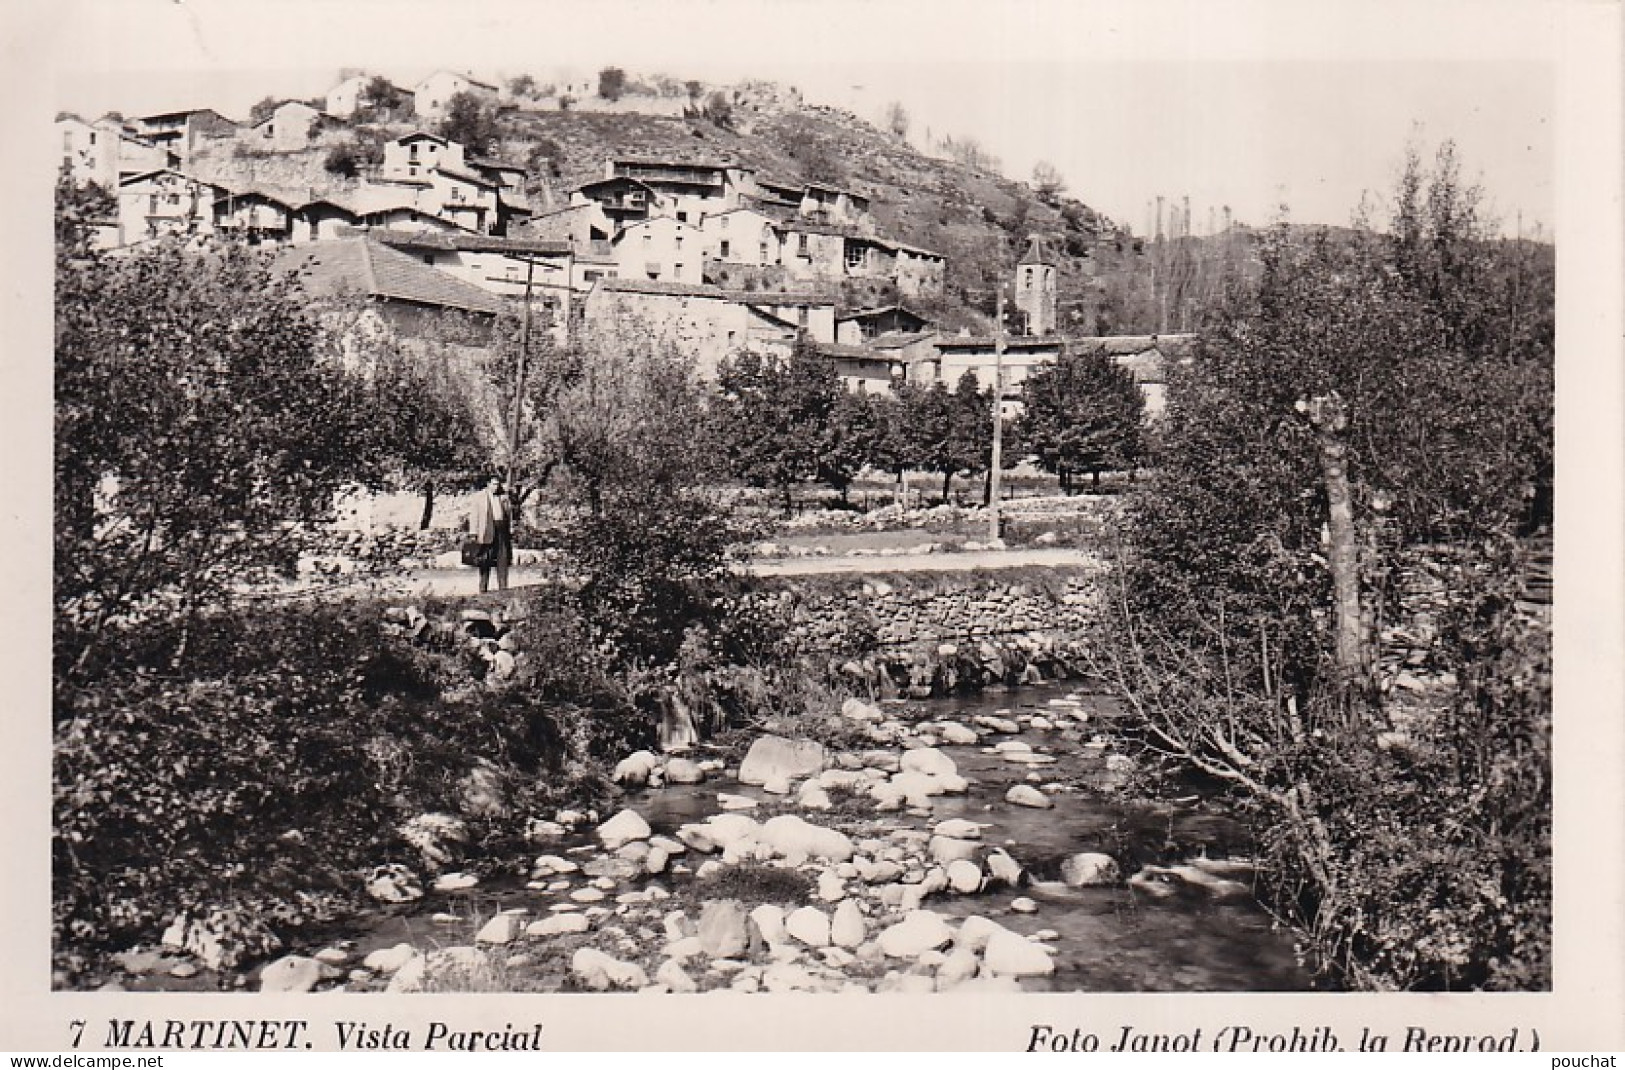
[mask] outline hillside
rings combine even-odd
[[[529,166],[528,195],[539,212],[567,203],[570,189],[602,175],[606,158],[631,156],[699,159],[745,165],[785,182],[817,181],[844,186],[871,197],[873,215],[883,235],[947,254],[946,293],[941,301],[916,303],[950,329],[989,327],[996,286],[1007,281],[1031,234],[1043,234],[1058,257],[1058,299],[1064,329],[1090,333],[1144,333],[1189,327],[1203,296],[1215,291],[1220,267],[1250,261],[1252,241],[1244,228],[1213,238],[1187,238],[1165,243],[1143,243],[1079,199],[1043,196],[1028,184],[922,152],[903,138],[839,109],[808,104],[768,83],[730,89],[735,105],[726,124],[675,113],[669,97],[628,95],[609,108],[588,105],[561,109],[556,99],[511,101],[495,114],[489,154]],[[302,152],[273,153],[225,140],[199,151],[192,164],[204,178],[245,180],[288,189],[332,189],[353,183],[323,166],[334,146],[358,145],[362,160],[377,159],[377,145],[419,126],[408,120],[333,130]],[[875,297],[861,292],[848,295],[856,302]]]

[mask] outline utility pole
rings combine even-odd
[[[994,334],[994,363],[992,416],[993,424],[989,495],[989,510],[990,540],[998,540],[1002,537],[1000,512],[1002,445],[1003,359],[1005,350],[1004,321],[1004,290],[1002,282],[997,289]]]
[[[512,490],[514,483],[514,476],[517,469],[529,338],[531,328],[533,283],[535,260],[533,256],[526,259],[527,266],[520,347],[518,356],[509,441],[510,452],[506,482]]]

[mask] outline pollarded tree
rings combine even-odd
[[[1023,386],[1023,411],[1018,424],[1020,439],[1042,469],[1058,476],[1062,490],[1069,494],[1075,492],[1074,475],[1089,471],[1097,488],[1102,470],[1132,466],[1140,456],[1143,398],[1132,373],[1116,365],[1108,354],[1098,352],[1064,353],[1057,362],[1034,373]]]

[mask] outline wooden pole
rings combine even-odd
[[[995,356],[992,411],[993,429],[991,456],[989,497],[989,519],[990,541],[1002,538],[1000,512],[1002,449],[1003,360],[1005,345],[1003,325],[1004,307],[1004,294],[1002,284],[997,291],[994,336],[994,352]]]
[[[535,260],[527,257],[527,265],[522,326],[510,430],[510,451],[506,481],[511,491],[514,486],[514,479],[518,461],[529,336],[531,327],[532,311],[533,280]]]

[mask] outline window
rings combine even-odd
[[[673,279],[680,282],[682,278],[684,265],[679,262],[673,264]]]
[[[683,245],[683,237],[679,235],[674,238],[675,244],[675,249],[680,252]]]
[[[1029,289],[1033,286],[1033,269],[1029,267],[1024,270],[1024,286]]]
[[[719,217],[719,225],[720,229],[727,230],[729,223],[728,216],[724,215]]]
[[[719,254],[719,258],[726,261],[730,255],[730,242],[725,239],[720,242]]]
[[[862,246],[855,242],[850,242],[846,244],[845,255],[846,263],[849,268],[859,268],[864,264],[866,251]]]
[[[797,234],[798,240],[797,247],[798,255],[805,257],[809,257],[809,241],[808,236],[805,232]]]
[[[805,328],[809,326],[810,316],[810,310],[807,305],[797,306],[797,313],[798,323],[800,327]]]
[[[643,243],[645,250],[652,248],[652,235],[646,232],[643,236]]]
[[[688,211],[678,211],[676,214],[677,221],[681,223],[686,223],[688,220]]]

